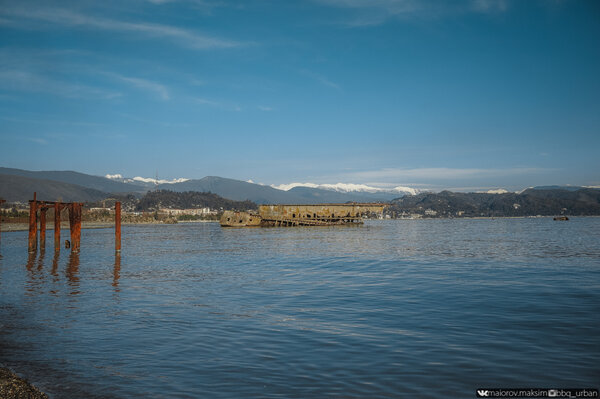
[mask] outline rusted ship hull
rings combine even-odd
[[[376,214],[382,214],[385,205],[381,204],[321,204],[317,205],[260,205],[258,214],[243,212],[225,211],[219,223],[224,227],[266,227],[283,226],[287,227],[296,226],[325,226],[363,223],[363,218]]]
[[[221,226],[226,227],[257,227],[261,225],[262,218],[258,215],[247,212],[225,211],[222,216],[220,220]]]

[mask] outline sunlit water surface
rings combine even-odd
[[[65,249],[56,257],[50,240],[48,251],[27,256],[27,232],[3,233],[0,252],[0,364],[13,368],[55,398],[342,397],[475,397],[476,387],[599,387],[600,367],[600,218],[575,218],[567,222],[538,219],[375,221],[352,227],[223,229],[215,223],[123,227],[123,255],[114,256],[114,233],[111,229],[83,230],[80,256],[73,256]]]

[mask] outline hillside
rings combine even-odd
[[[298,187],[285,191],[268,186],[231,179],[213,176],[209,176],[201,179],[184,181],[186,182],[159,185],[157,189],[164,189],[179,192],[189,191],[208,192],[215,193],[223,197],[239,201],[248,200],[261,204],[306,204],[329,203],[362,202],[370,202],[389,201],[398,195],[395,193],[342,192],[320,188]]]
[[[36,180],[23,180],[19,186],[19,190],[26,192],[39,191],[35,184],[25,185],[29,183],[44,181],[49,182],[61,182],[99,191],[105,192],[107,196],[132,193],[138,196],[155,187],[159,189],[180,192],[192,191],[199,192],[212,192],[222,197],[238,201],[249,200],[260,204],[291,203],[304,203],[309,204],[322,203],[371,202],[388,201],[396,197],[399,193],[387,192],[370,193],[366,192],[344,192],[320,188],[298,187],[285,191],[268,186],[237,180],[212,176],[176,183],[163,183],[157,187],[153,184],[126,178],[111,179],[72,171],[30,171],[18,169],[0,167],[0,174],[18,176]],[[10,187],[4,191],[8,197],[20,201],[26,201],[31,194],[24,196],[10,191]]]
[[[526,190],[519,194],[515,193],[496,194],[476,193],[460,193],[445,191],[438,193],[424,193],[412,196],[408,196],[394,200],[386,211],[397,216],[412,214],[417,214],[434,217],[491,217],[530,216],[541,215],[548,216],[564,214],[569,215],[600,215],[600,190],[584,188],[574,189],[538,189],[534,188]]]
[[[11,202],[26,202],[32,198],[34,192],[37,192],[37,198],[49,201],[54,201],[61,200],[66,202],[77,201],[86,202],[102,200],[108,196],[107,193],[97,190],[63,182],[37,179],[15,175],[10,175],[0,174],[0,197]]]
[[[0,167],[0,174],[5,175],[11,175],[40,180],[52,181],[66,183],[109,193],[145,192],[146,188],[136,184],[119,182],[103,177],[90,175],[72,171],[32,171],[10,168]],[[30,191],[36,191],[35,187],[31,186]]]
[[[249,200],[260,204],[269,203],[283,203],[298,202],[299,199],[285,191],[278,190],[271,187],[237,180],[213,176],[209,176],[201,179],[193,180],[189,180],[184,182],[171,184],[163,184],[158,186],[158,190],[171,190],[177,192],[195,191],[198,192],[209,192],[217,194],[222,197],[238,201],[242,201]]]
[[[136,207],[138,211],[150,211],[157,210],[161,208],[178,209],[195,209],[208,207],[212,209],[237,210],[253,210],[257,209],[257,205],[250,201],[235,201],[223,198],[213,193],[191,192],[175,192],[166,190],[150,191],[139,200]]]

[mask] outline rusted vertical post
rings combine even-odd
[[[78,252],[77,239],[78,212],[78,203],[70,203],[68,207],[69,211],[69,219],[70,231],[71,243],[70,247],[72,252]]]
[[[60,251],[60,229],[61,219],[60,215],[61,211],[61,204],[58,202],[54,204],[54,247],[55,251]]]
[[[70,205],[69,214],[70,224],[71,232],[70,230],[71,238],[71,252],[78,253],[80,249],[81,223],[81,203],[72,203]]]
[[[42,250],[45,249],[46,229],[46,213],[48,208],[44,206],[43,206],[41,207],[40,208],[40,247]]]
[[[116,201],[115,206],[115,246],[116,252],[120,252],[121,250],[121,203]]]
[[[29,241],[28,248],[29,252],[34,252],[37,248],[37,209],[36,192],[34,192],[34,197],[33,201],[30,201],[29,227]]]

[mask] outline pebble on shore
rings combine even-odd
[[[48,399],[48,395],[47,395],[25,380],[19,377],[8,369],[0,367],[0,398],[5,399]]]

